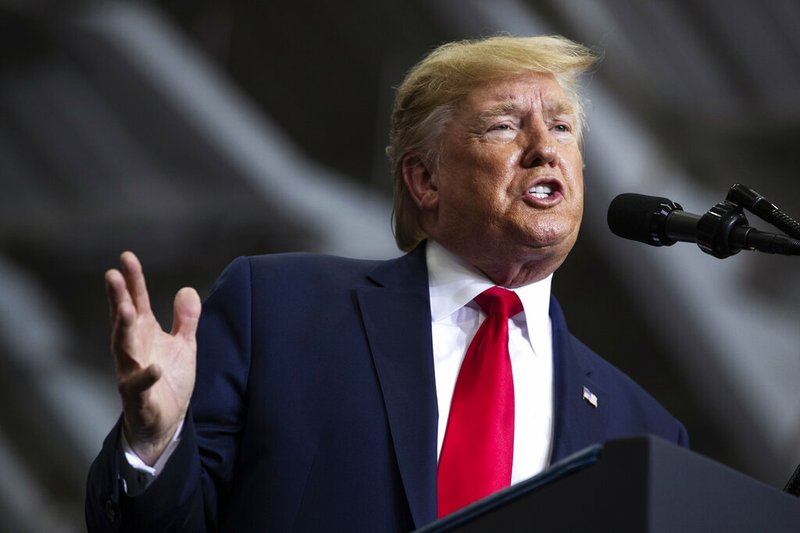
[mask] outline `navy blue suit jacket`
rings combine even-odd
[[[205,302],[198,335],[198,370],[195,391],[179,446],[158,479],[140,497],[125,497],[119,478],[119,425],[111,432],[90,471],[87,489],[87,523],[90,530],[282,530],[407,531],[436,520],[437,410],[432,351],[429,298],[424,245],[407,255],[390,261],[365,261],[307,254],[294,254],[239,258],[225,270]],[[568,332],[559,306],[553,299],[550,310],[554,343],[554,435],[551,461],[610,438],[649,433],[686,446],[685,428],[636,384],[587,348]],[[598,397],[597,408],[583,398],[584,386]]]

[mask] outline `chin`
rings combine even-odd
[[[566,232],[562,231],[556,231],[552,229],[549,231],[544,231],[532,232],[527,235],[527,243],[529,247],[539,251],[561,255],[565,258],[567,254],[571,251],[577,239],[578,233],[577,231]]]

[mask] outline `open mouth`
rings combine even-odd
[[[555,188],[549,185],[541,184],[533,187],[528,190],[528,194],[536,198],[541,199],[546,199],[551,197],[555,193]]]

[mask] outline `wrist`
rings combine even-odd
[[[131,430],[130,426],[127,420],[123,418],[122,430],[124,439],[130,448],[141,460],[146,465],[151,467],[155,465],[164,452],[170,444],[177,439],[180,430],[183,424],[184,417],[181,417],[177,422],[162,432],[155,433]]]

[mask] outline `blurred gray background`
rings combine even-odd
[[[732,182],[747,183],[796,218],[800,216],[796,163],[800,137],[800,5],[794,0],[749,1],[565,0],[318,0],[227,2],[216,0],[108,1],[0,0],[0,492],[0,531],[81,531],[85,472],[118,414],[102,276],[124,249],[134,249],[143,260],[157,313],[169,328],[172,295],[183,285],[193,285],[204,295],[223,267],[237,255],[302,250],[366,257],[396,256],[390,229],[390,179],[383,153],[394,86],[423,54],[442,41],[505,32],[516,34],[560,33],[604,50],[603,63],[586,81],[590,129],[586,141],[586,215],[580,243],[555,278],[554,288],[577,335],[647,388],[688,426],[694,450],[780,488],[800,461],[800,259],[745,252],[721,261],[686,243],[659,249],[614,238],[605,225],[606,206],[617,193],[636,192],[670,197],[699,214],[724,198]]]

